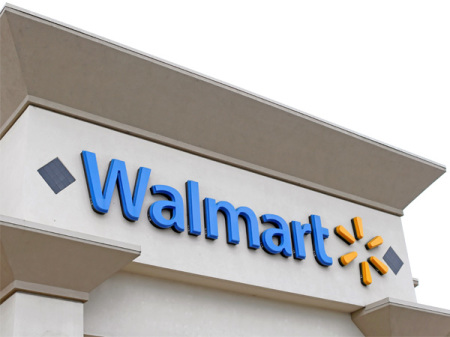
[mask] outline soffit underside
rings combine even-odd
[[[265,168],[283,177],[292,177],[292,182],[327,193],[343,197],[350,195],[367,201],[368,206],[385,205],[387,211],[398,214],[445,171],[445,167],[399,151],[261,98],[138,53],[35,16],[7,7],[2,15],[1,75],[7,66],[11,75],[1,77],[2,125],[13,112],[11,107],[30,96],[97,116],[102,119],[145,131],[198,149],[235,159],[252,167]],[[15,92],[14,104],[3,103],[12,99],[10,78],[19,78],[22,84]],[[4,25],[9,29],[4,35]],[[18,55],[12,58],[4,55]],[[15,68],[9,67],[14,62]]]

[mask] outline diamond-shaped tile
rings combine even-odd
[[[397,275],[397,274],[403,265],[404,263],[396,253],[392,247],[389,247],[388,251],[387,251],[383,257],[383,258],[393,272]]]
[[[59,159],[60,158],[56,158],[39,169],[38,170],[39,173],[53,191],[55,195],[75,181],[75,179]]]

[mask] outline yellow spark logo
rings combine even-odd
[[[334,231],[336,235],[349,245],[352,245],[355,241],[363,238],[364,236],[362,220],[359,216],[352,219],[352,225],[354,236],[343,226],[339,226],[335,227]],[[372,284],[372,279],[369,267],[369,263],[380,275],[385,275],[389,270],[387,266],[377,258],[375,256],[371,256],[368,260],[360,263],[361,283],[365,286]],[[344,267],[354,260],[355,260],[358,255],[356,251],[353,251],[341,256],[338,260],[340,265]],[[370,250],[379,246],[384,242],[381,236],[376,236],[365,244],[365,249]]]

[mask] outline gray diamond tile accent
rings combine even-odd
[[[388,265],[393,272],[397,275],[404,263],[396,253],[392,247],[389,247],[389,248],[383,257],[384,260]]]
[[[59,159],[60,158],[56,158],[51,161],[39,169],[38,170],[39,173],[53,191],[55,195],[75,181],[75,179]]]

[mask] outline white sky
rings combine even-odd
[[[395,1],[282,1],[234,1],[93,1],[10,0],[10,3],[144,52],[279,102],[396,147],[445,165],[450,166],[450,122],[448,118],[450,111],[450,1]],[[416,291],[418,302],[443,308],[450,309],[450,279],[448,246],[450,241],[450,174],[446,173],[406,209],[403,221],[413,276],[419,278],[420,284]]]

